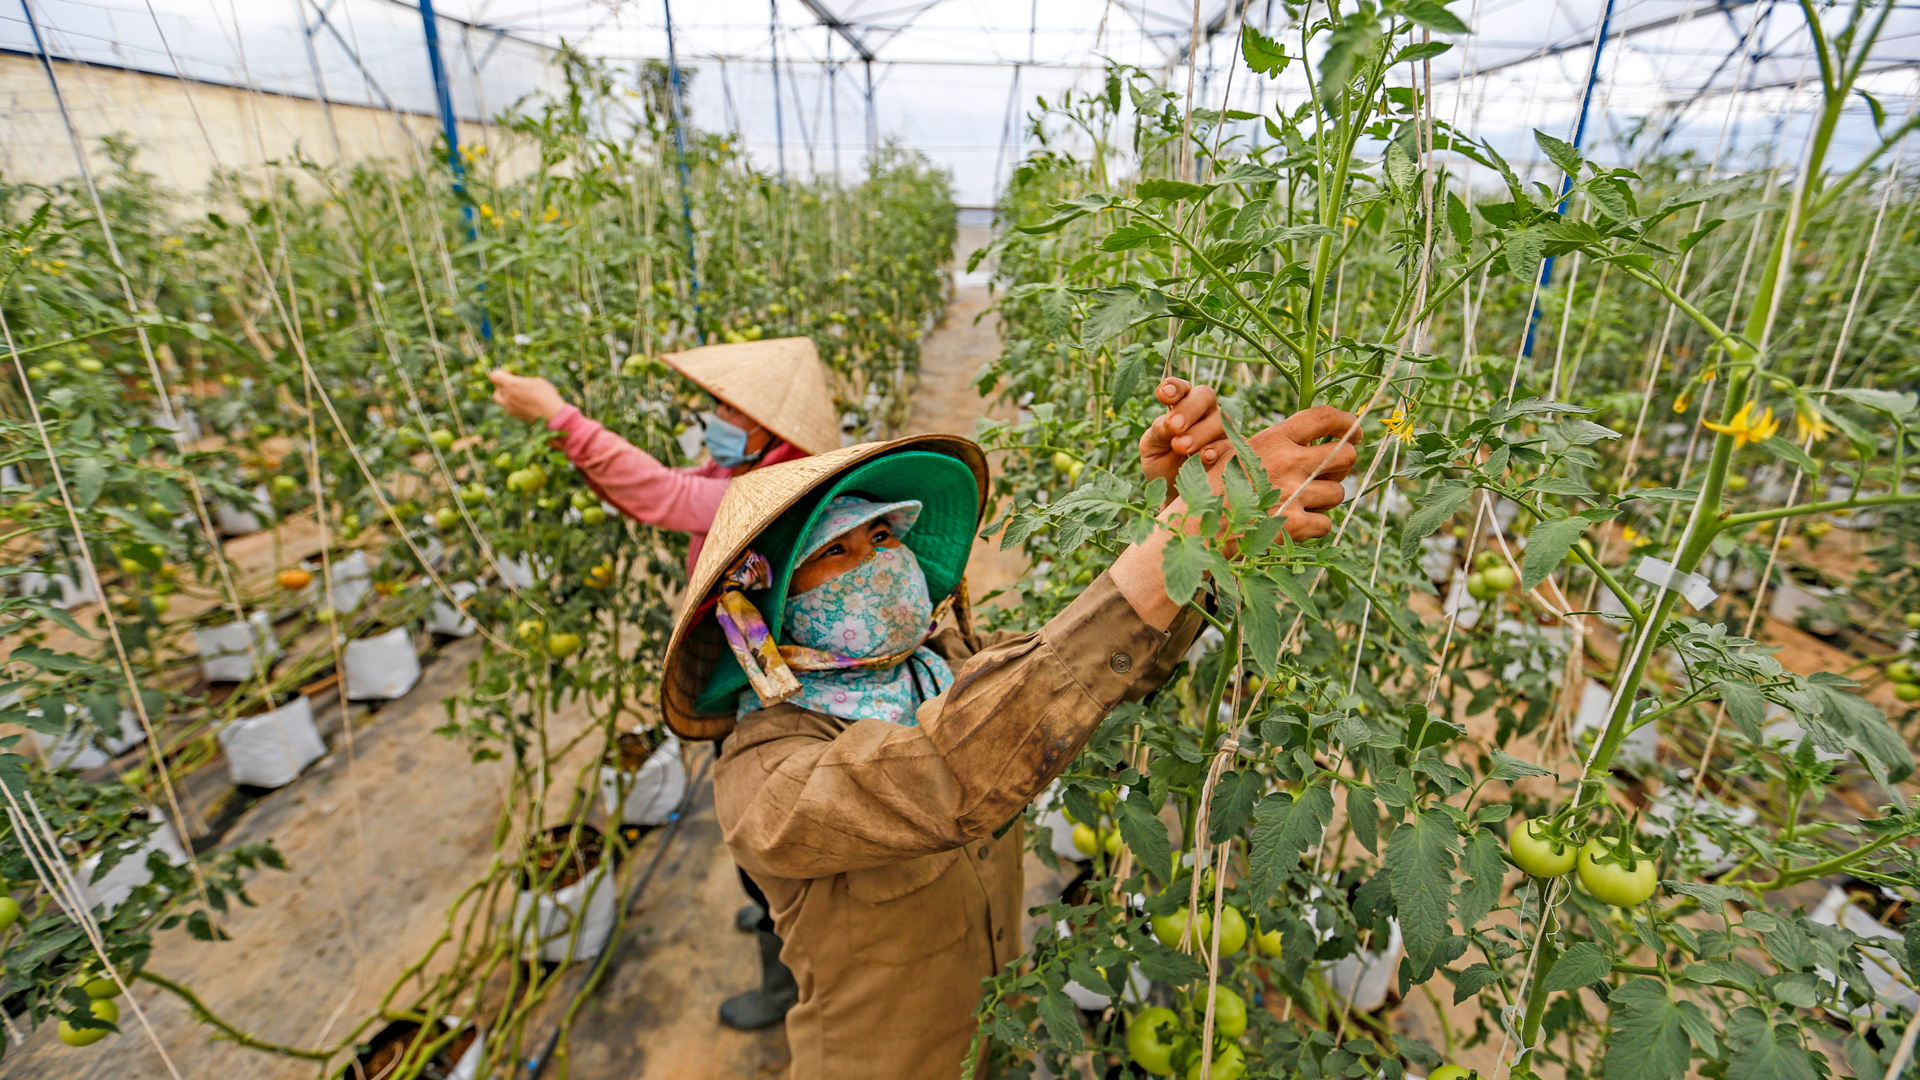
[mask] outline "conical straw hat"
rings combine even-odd
[[[713,615],[714,590],[724,573],[748,548],[757,548],[773,565],[775,586],[763,594],[749,594],[771,626],[778,628],[791,570],[789,549],[819,515],[821,506],[843,487],[887,498],[903,487],[925,503],[919,521],[903,539],[918,554],[936,604],[959,586],[988,489],[988,467],[981,447],[960,436],[931,434],[852,446],[747,472],[730,483],[695,567],[666,652],[662,696],[667,723],[685,739],[711,739],[726,735],[734,725],[734,696],[716,679],[737,673],[739,688],[747,685]]]
[[[820,360],[813,340],[805,336],[747,342],[711,345],[664,356],[663,360],[709,393],[748,414],[780,438],[812,455],[840,448],[842,442],[829,371]]]

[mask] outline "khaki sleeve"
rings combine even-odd
[[[1167,677],[1198,630],[1199,616],[1185,612],[1166,633],[1144,624],[1105,574],[1039,631],[996,643],[959,665],[951,689],[920,707],[917,728],[866,720],[840,728],[799,709],[772,711],[744,719],[716,773],[715,801],[727,842],[748,872],[805,880],[873,867],[959,847],[990,834],[1011,819],[1072,760],[1105,714],[1122,700],[1149,692]]]

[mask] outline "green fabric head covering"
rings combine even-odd
[[[758,535],[750,546],[768,560],[774,578],[771,589],[747,594],[772,629],[781,627],[790,580],[796,567],[795,550],[826,513],[826,504],[838,495],[856,492],[875,502],[917,501],[923,508],[901,542],[913,550],[927,579],[930,596],[936,605],[959,585],[968,561],[980,511],[974,474],[963,461],[948,455],[908,449],[867,461],[810,493]],[[721,655],[695,707],[704,712],[731,711],[738,693],[749,684],[732,653]]]

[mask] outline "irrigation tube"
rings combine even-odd
[[[629,889],[620,908],[622,919],[630,912],[661,862],[694,800],[709,768],[717,757],[717,750],[709,755],[688,785],[680,804],[671,814],[654,855],[645,869]],[[538,1080],[556,1048],[563,1024],[557,1022],[537,1053],[525,1060],[523,1080]],[[617,942],[610,942],[595,964],[583,967],[571,977],[576,988],[581,979],[604,968],[613,956]]]
[[[1616,0],[1607,0],[1596,35],[1592,58],[1572,141],[1572,147],[1577,153],[1582,147],[1593,95],[1598,81],[1601,60],[1609,35]],[[1521,359],[1530,359],[1533,354],[1535,338],[1540,311],[1540,292],[1551,285],[1555,258],[1549,255],[1543,262],[1529,317],[1521,355]],[[1563,178],[1559,206],[1564,207],[1576,177],[1571,172]],[[1568,303],[1573,299],[1569,294]]]

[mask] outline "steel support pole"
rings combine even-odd
[[[1610,33],[1610,27],[1616,0],[1606,0],[1594,45],[1592,58],[1572,141],[1573,149],[1577,152],[1582,148],[1603,53]],[[1548,256],[1543,261],[1530,312],[1521,356],[1528,359],[1532,358],[1539,318],[1541,294],[1551,285],[1555,260],[1554,256]],[[1570,173],[1563,179],[1557,208],[1564,209],[1576,177]]]
[[[666,24],[670,78],[670,93],[673,115],[677,173],[687,251],[687,262],[689,277],[689,298],[694,309],[697,340],[703,346],[706,342],[703,313],[700,295],[700,280],[697,249],[697,238],[691,212],[690,191],[690,172],[687,160],[682,76],[678,65],[675,32],[670,0],[662,0]]]
[[[787,178],[785,155],[783,110],[781,101],[780,66],[778,47],[778,17],[777,10],[778,0],[769,0],[769,23],[770,49],[774,108],[776,127],[777,156],[779,177],[784,182]]]

